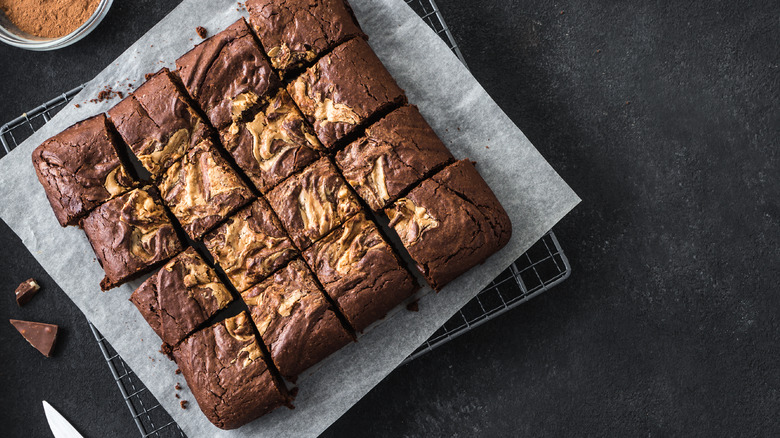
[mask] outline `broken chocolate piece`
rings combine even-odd
[[[32,277],[22,283],[16,288],[15,293],[16,300],[19,306],[27,304],[40,289],[40,287],[36,281]]]
[[[37,322],[24,321],[11,319],[10,322],[30,344],[47,357],[51,357],[58,332],[58,326],[53,324],[48,324]]]

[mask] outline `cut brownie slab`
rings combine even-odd
[[[418,288],[412,276],[400,263],[392,249],[382,236],[375,224],[361,213],[352,218],[304,252],[304,256],[328,294],[335,302],[354,330],[360,332],[369,325],[385,316],[387,312],[412,295]]]
[[[144,189],[136,189],[103,204],[89,214],[81,224],[106,275],[101,284],[103,290],[110,289],[146,272],[183,250],[183,245],[176,232],[169,217],[161,203],[154,194]]]
[[[216,261],[222,268],[236,289],[241,292],[267,277],[297,255],[297,251],[268,205],[263,199],[257,199],[254,203],[240,211],[204,238],[204,243]]]
[[[453,156],[424,119],[415,106],[407,105],[392,112],[366,130],[365,136],[353,142],[336,154],[336,162],[347,180],[373,211],[380,211],[399,196],[403,192],[423,179],[433,170],[454,160]]]
[[[405,95],[365,40],[358,38],[339,46],[308,69],[286,88],[314,128],[321,142],[329,149],[336,148],[340,139],[354,131],[373,115],[405,101]]]
[[[33,152],[32,159],[38,178],[43,187],[57,219],[62,226],[74,225],[89,212],[102,203],[126,192],[136,185],[134,179],[129,175],[118,154],[118,147],[116,136],[103,113],[75,124],[41,144]]]
[[[386,212],[391,220],[390,224],[395,230],[420,271],[435,290],[439,290],[462,273],[479,264],[506,244],[511,236],[511,222],[505,211],[491,190],[470,161],[461,160],[445,168],[413,189],[408,195],[396,201]]]
[[[195,333],[174,349],[172,353],[202,411],[213,424],[222,429],[235,429],[265,414],[282,405],[289,404],[291,399],[283,383],[270,371],[257,339],[252,330],[249,316],[245,311],[238,315]]]
[[[189,102],[187,97],[182,93],[168,69],[164,68],[157,73],[121,102],[108,111],[109,115],[117,130],[145,168],[149,171],[154,179],[158,178],[170,165],[184,155],[188,147],[198,144],[210,136],[210,129]]]
[[[272,65],[284,75],[313,61],[321,54],[354,37],[366,38],[359,26],[348,3],[343,0],[248,0],[246,4],[250,14],[250,22],[271,60]]]
[[[303,261],[296,259],[269,278],[242,293],[242,297],[249,308],[252,317],[276,367],[284,377],[293,381],[298,374],[320,361],[350,342],[353,338],[342,325]]]
[[[218,278],[215,271],[207,264],[194,248],[190,247],[163,266],[160,270],[147,280],[131,295],[130,299],[165,344],[173,347],[202,324],[219,310],[225,308],[233,299],[230,293]]]
[[[302,172],[289,178],[270,192],[266,197],[297,247],[302,250],[306,248],[362,209],[346,182],[327,158],[321,158]]]
[[[219,130],[224,128],[234,121],[240,120],[245,112],[265,102],[273,91],[280,86],[279,76],[274,72],[243,18],[241,18],[228,28],[199,44],[192,50],[177,60],[176,64],[182,80],[189,93],[200,105],[215,128]]]
[[[222,142],[233,157],[236,163],[247,175],[261,193],[266,193],[284,179],[319,158],[318,150],[322,149],[321,144],[286,91],[281,90],[262,111],[258,112],[251,121],[234,123],[220,132]]]
[[[187,233],[192,239],[196,240],[234,212],[255,198],[253,194],[218,151],[210,140],[205,140],[187,151],[184,157],[170,166],[158,183],[159,188],[164,201],[168,205]]]

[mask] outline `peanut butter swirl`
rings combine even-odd
[[[230,363],[235,363],[240,361],[245,368],[254,361],[262,357],[262,353],[257,343],[256,337],[253,334],[249,325],[249,318],[245,311],[235,317],[225,320],[224,323],[228,335],[241,343],[246,343],[248,344],[241,348],[235,358]]]
[[[144,190],[136,190],[130,193],[122,209],[120,220],[131,227],[130,248],[133,255],[143,260],[153,260],[157,254],[154,241],[159,230],[164,227],[170,227],[170,223],[163,207],[159,204]]]
[[[394,207],[387,210],[388,215],[390,219],[390,226],[395,228],[403,242],[407,246],[412,245],[417,242],[425,231],[439,227],[439,222],[433,217],[429,213],[425,208],[418,206],[409,198],[401,198],[395,202]]]
[[[136,154],[141,164],[155,176],[164,170],[163,168],[166,161],[173,158],[174,159],[183,156],[190,141],[190,131],[185,128],[181,128],[172,134],[164,144],[156,139],[152,138],[147,139],[144,145],[140,150],[151,151],[148,153],[140,153]]]

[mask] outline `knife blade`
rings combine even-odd
[[[84,438],[67,420],[46,401],[42,402],[46,417],[55,438]]]

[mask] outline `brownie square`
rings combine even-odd
[[[252,317],[277,369],[287,379],[294,381],[297,375],[325,358],[351,341],[352,337],[339,320],[323,293],[319,288],[311,273],[302,260],[296,259],[269,278],[242,293],[242,297],[249,308]]]
[[[252,328],[249,316],[245,311],[236,316],[194,333],[173,350],[172,354],[175,361],[181,370],[201,410],[214,425],[222,429],[235,429],[265,414],[282,405],[289,404],[291,399],[283,383],[269,368]]]
[[[236,289],[241,292],[267,277],[297,255],[297,252],[278,220],[264,199],[259,199],[237,213],[216,229],[205,236],[204,243],[216,261],[222,268]]]
[[[172,164],[161,178],[158,184],[162,197],[189,236],[196,240],[234,212],[255,198],[254,195],[221,155],[210,140],[206,140],[189,149],[182,159]]]
[[[166,346],[174,346],[211,317],[219,310],[225,308],[233,299],[230,293],[219,279],[214,271],[203,259],[194,248],[190,247],[171,260],[133,292],[130,299],[157,334]]]
[[[283,76],[314,61],[319,55],[353,37],[366,38],[359,26],[350,7],[345,0],[250,0],[246,2],[250,16],[249,20],[271,61],[273,67],[280,71]]]
[[[318,150],[322,149],[321,144],[286,91],[281,90],[262,111],[258,112],[251,121],[234,123],[220,132],[223,145],[230,152],[238,166],[244,171],[260,192],[264,194],[290,175],[299,171],[319,157]]]
[[[397,104],[405,102],[405,95],[365,40],[357,38],[339,46],[312,66],[287,86],[288,91],[311,124],[323,145],[330,149],[337,148],[339,140],[351,133],[366,122],[372,116]]]
[[[387,312],[415,293],[418,287],[412,276],[402,265],[390,246],[381,235],[376,225],[361,212],[352,218],[321,240],[315,243],[304,252],[305,259],[314,271],[321,284],[355,331],[361,332],[370,324],[384,317]]]
[[[144,188],[134,190],[102,204],[80,222],[106,275],[100,286],[106,291],[148,271],[183,250],[183,245],[176,232],[169,217],[161,203],[154,193]]]
[[[57,219],[62,226],[74,225],[89,212],[102,203],[128,191],[135,185],[135,181],[128,173],[117,152],[118,145],[105,115],[101,114],[75,124],[44,142],[33,151],[32,160],[35,170]]]
[[[293,241],[299,249],[303,250],[338,226],[351,216],[361,211],[361,206],[346,182],[327,158],[321,158],[302,172],[289,178],[267,194],[267,198],[271,206],[278,216]]]
[[[241,18],[226,29],[201,43],[176,61],[177,68],[184,84],[189,93],[200,105],[215,128],[219,130],[233,122],[240,120],[245,113],[265,102],[273,91],[280,86],[279,78],[270,65],[243,18]]]
[[[406,105],[392,112],[366,130],[365,136],[351,143],[336,154],[336,162],[342,171],[345,178],[372,210],[380,211],[405,191],[423,179],[433,170],[454,160],[453,156],[421,115],[414,105]]]
[[[510,240],[512,228],[509,217],[491,190],[470,161],[462,160],[450,165],[423,182],[404,197],[398,200],[386,210],[391,226],[396,232],[420,271],[432,287],[437,291],[461,274],[481,263],[488,257],[503,247]]]
[[[170,165],[184,155],[188,147],[193,146],[209,137],[210,129],[189,102],[178,86],[168,69],[164,68],[157,73],[121,102],[107,112],[117,130],[142,164],[151,174],[153,179],[157,179]]]

